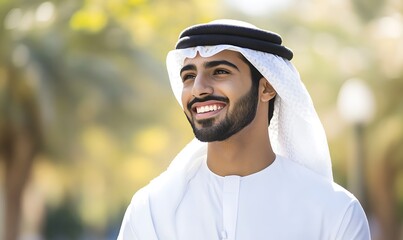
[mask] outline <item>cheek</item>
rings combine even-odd
[[[181,100],[183,108],[186,112],[187,109],[187,105],[190,100],[191,95],[190,91],[185,88],[183,88],[181,96]]]
[[[251,84],[236,84],[232,85],[231,85],[225,88],[225,93],[228,98],[233,101],[235,100],[235,101],[249,92],[251,88]]]

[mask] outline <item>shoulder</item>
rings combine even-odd
[[[283,158],[279,158],[278,162],[279,166],[278,168],[282,176],[282,180],[288,184],[292,184],[297,189],[304,191],[305,194],[319,195],[323,198],[337,199],[344,202],[348,204],[351,201],[357,199],[350,192],[338,184],[331,180],[326,178],[302,165],[296,162]]]
[[[300,208],[310,209],[307,214],[312,214],[312,208],[318,216],[324,226],[329,226],[332,230],[332,234],[337,239],[369,239],[369,231],[368,222],[364,210],[355,196],[343,187],[331,180],[325,178],[313,171],[293,161],[281,159],[279,164],[279,168],[282,175],[281,181],[284,181],[286,186],[293,190],[292,196],[295,200],[294,203]]]
[[[351,239],[370,240],[371,238],[370,234],[369,225],[364,211],[360,204],[357,200],[352,200],[347,209],[343,213],[343,215],[338,228],[335,239]]]
[[[279,180],[279,184],[283,185],[282,188],[286,189],[291,196],[298,200],[299,203],[306,206],[313,206],[331,215],[337,215],[341,212],[345,212],[353,203],[358,201],[353,194],[338,184],[331,180],[326,178],[315,172],[293,161],[281,158],[279,158],[277,178]]]
[[[150,231],[150,226],[152,226],[152,222],[150,212],[148,190],[146,186],[135,193],[129,205],[126,210],[121,226],[118,238],[118,240],[123,240],[130,239],[134,240],[136,239],[140,239],[138,235],[140,230],[144,229],[148,229],[149,234],[152,234],[154,232],[152,228]]]
[[[172,217],[175,216],[175,211],[180,202],[187,185],[187,184],[198,169],[183,168],[185,169],[168,169],[160,175],[152,180],[150,183],[135,193],[127,210],[122,225],[121,234],[123,230],[132,234],[130,236],[138,235],[140,239],[157,239],[156,235],[169,236],[174,236],[174,227],[165,227],[173,224]]]
[[[197,171],[206,153],[206,144],[193,140],[179,153],[171,163],[167,170],[157,177],[153,179],[150,183],[135,193],[126,211],[119,236],[128,236],[125,238],[119,238],[119,240],[128,239],[157,239],[157,233],[163,236],[173,236],[174,227],[167,227],[173,225],[172,218],[186,188],[187,184]]]
[[[169,197],[169,193],[175,194],[174,193],[178,184],[178,180],[169,171],[165,171],[159,176],[155,178],[148,184],[136,192],[133,196],[124,216],[121,227],[118,240],[147,239],[157,239],[158,225],[156,219],[165,221],[170,215],[169,211],[174,208],[169,205],[173,205],[172,198]]]

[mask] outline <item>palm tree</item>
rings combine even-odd
[[[0,120],[0,160],[4,162],[5,172],[5,232],[4,239],[10,240],[17,239],[21,209],[21,199],[24,188],[29,178],[33,163],[38,153],[45,153],[58,159],[69,159],[76,146],[77,133],[94,122],[108,127],[124,141],[129,131],[134,131],[133,122],[137,122],[138,128],[151,117],[146,114],[136,114],[137,105],[128,106],[127,101],[140,102],[150,97],[139,80],[148,81],[148,85],[157,85],[156,79],[161,79],[159,71],[155,71],[153,66],[156,61],[143,52],[135,49],[128,33],[113,22],[98,32],[88,32],[72,31],[68,23],[73,9],[61,9],[57,18],[43,27],[32,18],[32,5],[14,7],[12,1],[6,1],[0,8],[5,22],[0,29],[0,83],[0,111],[2,116]],[[24,26],[24,21],[28,21],[30,26]],[[157,69],[164,69],[160,65]],[[96,101],[93,105],[90,101]]]

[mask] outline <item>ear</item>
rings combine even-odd
[[[266,102],[270,101],[274,96],[275,98],[276,92],[272,86],[266,79],[267,78],[261,78],[259,83],[259,87],[260,99],[262,102]]]

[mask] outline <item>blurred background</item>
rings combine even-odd
[[[353,192],[363,204],[370,223],[373,240],[403,240],[403,2],[399,0],[307,0],[303,1],[291,0],[181,0],[57,0],[51,1],[29,0],[0,0],[0,238],[5,240],[80,239],[116,239],[124,212],[134,192],[161,173],[180,149],[194,136],[170,89],[165,64],[165,55],[172,49],[181,30],[192,24],[207,22],[217,18],[232,18],[248,21],[258,26],[281,34],[285,45],[293,49],[295,56],[292,61],[297,68],[312,97],[327,134],[332,158],[335,181]]]

